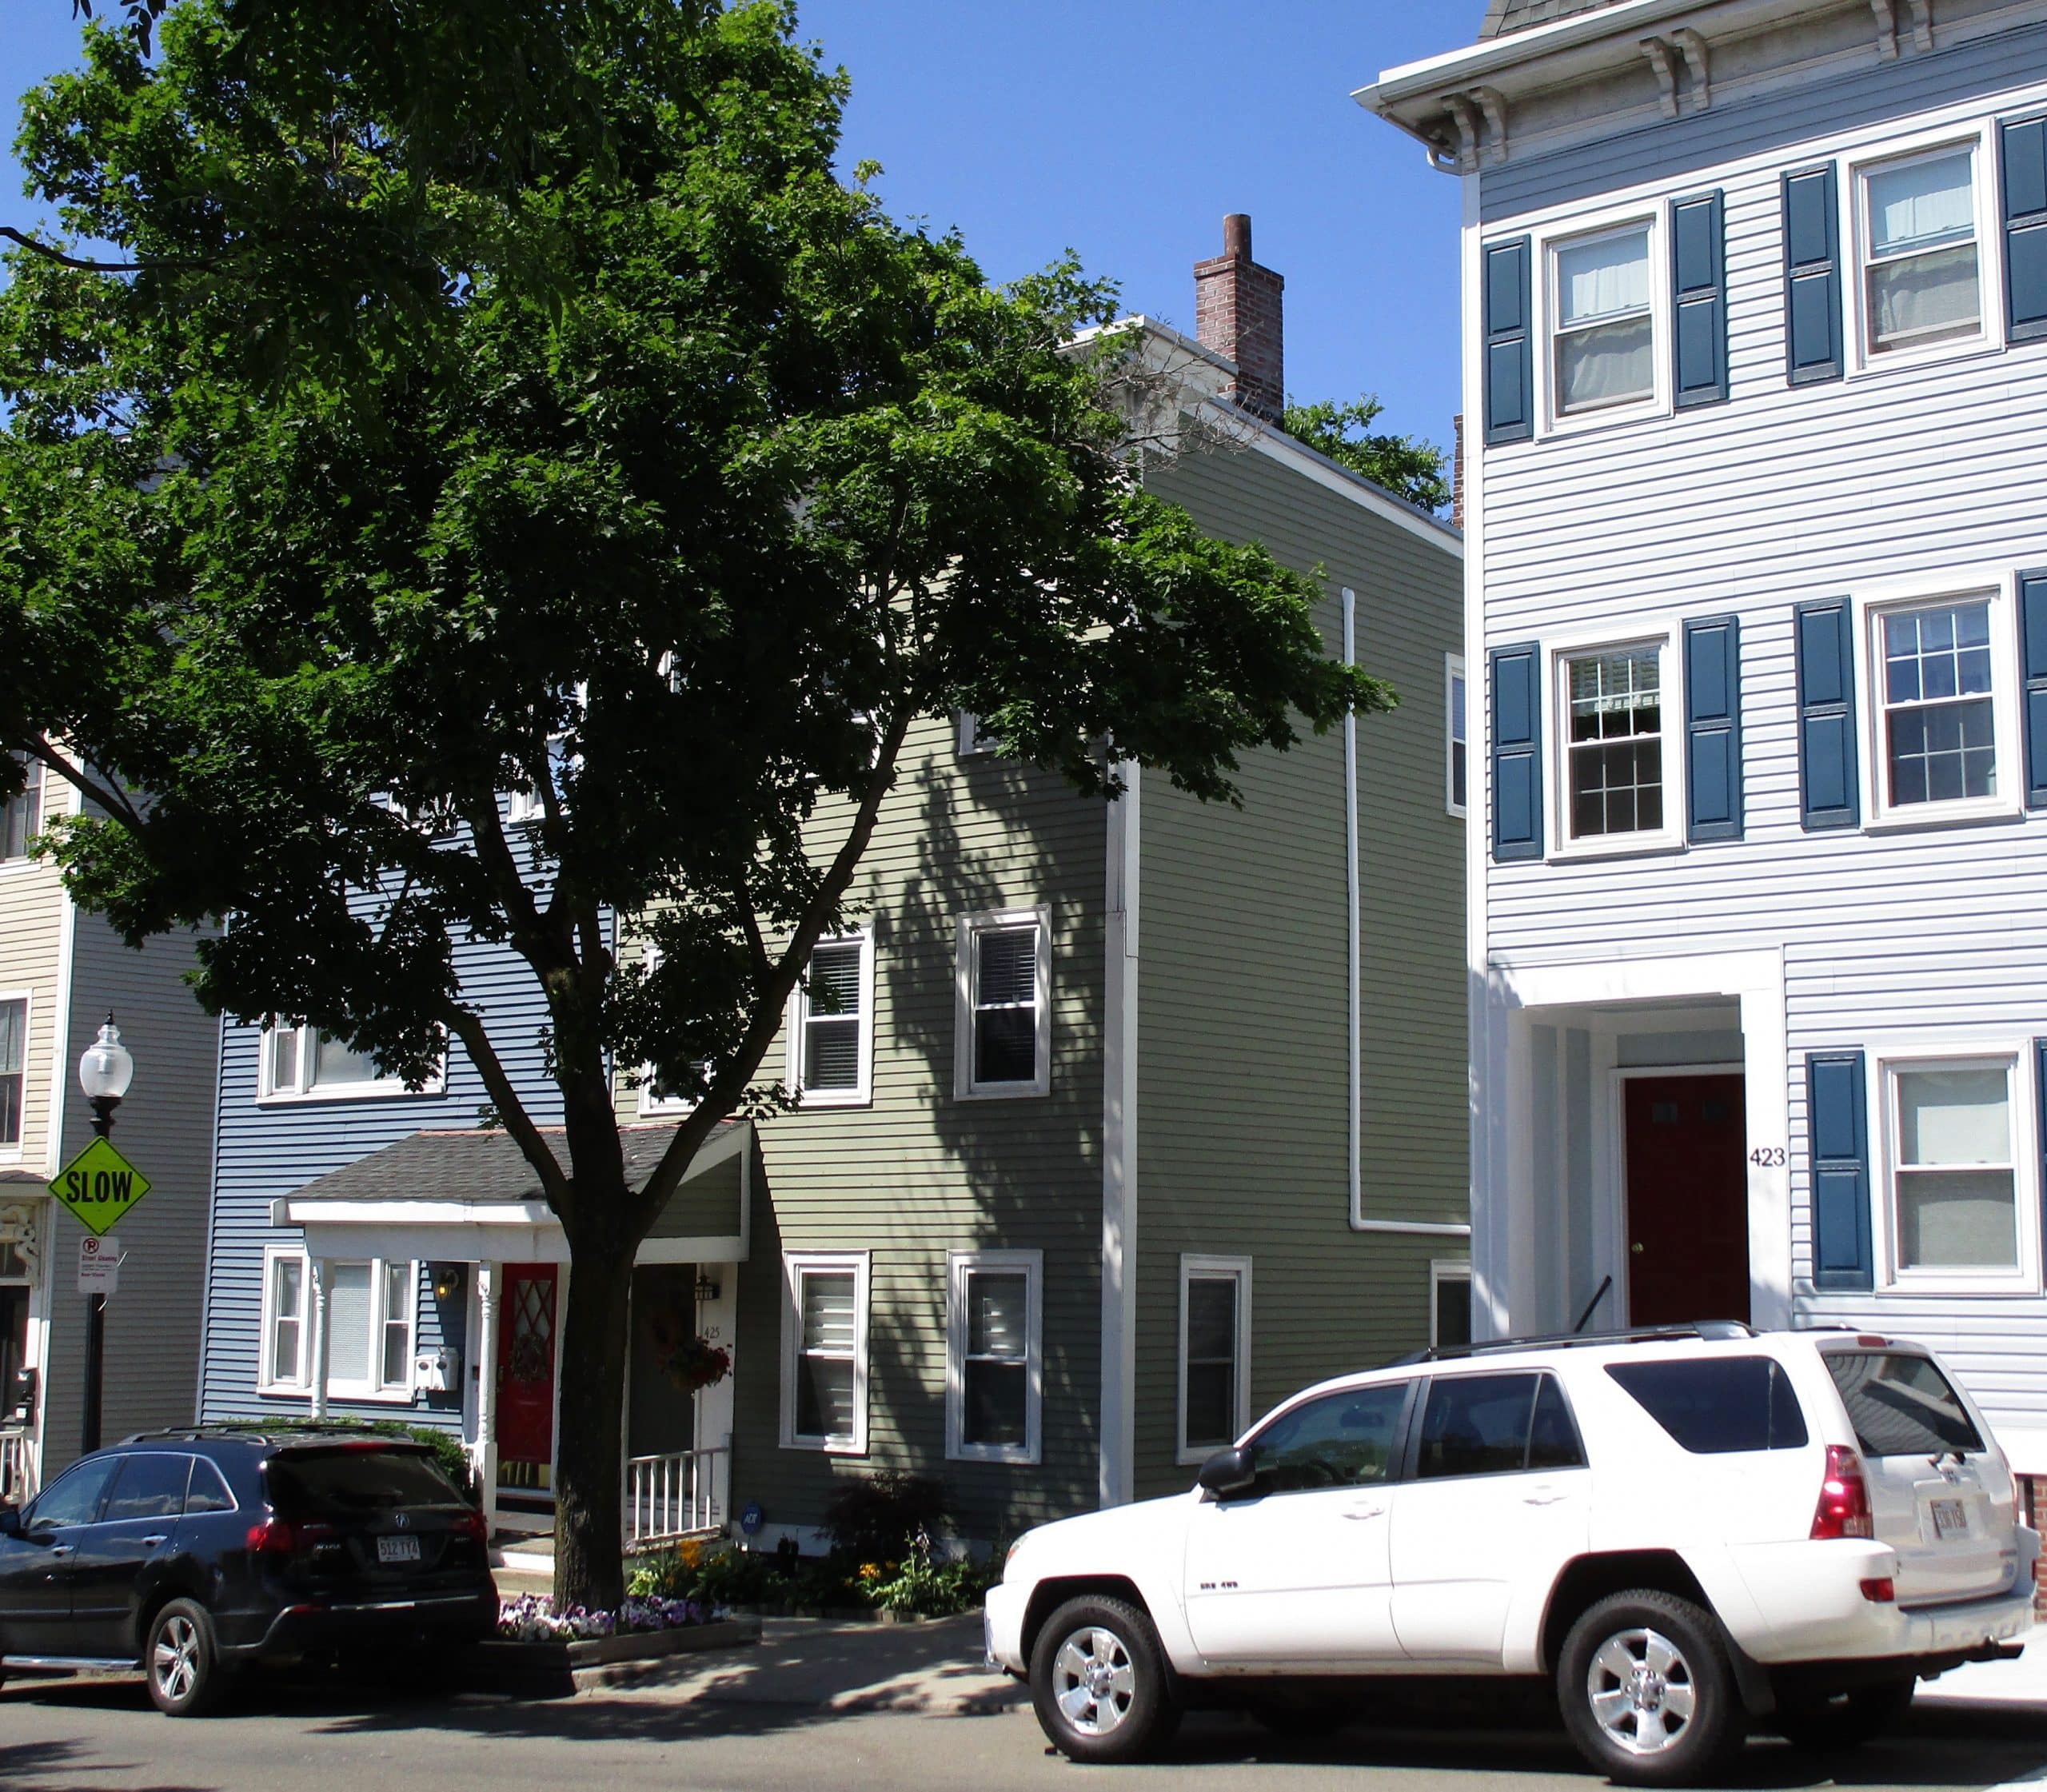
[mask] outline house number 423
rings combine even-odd
[[[1750,1153],[1750,1160],[1757,1166],[1763,1167],[1782,1167],[1787,1163],[1787,1151],[1782,1147],[1759,1147]]]

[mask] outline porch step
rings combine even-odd
[[[553,1535],[523,1535],[501,1531],[492,1554],[493,1566],[515,1573],[553,1575],[555,1565],[555,1543]]]

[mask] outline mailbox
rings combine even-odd
[[[444,1347],[434,1350],[423,1350],[416,1353],[413,1367],[413,1380],[416,1391],[428,1393],[446,1393],[458,1387],[461,1364],[461,1352],[451,1348]]]
[[[34,1422],[37,1396],[38,1371],[31,1367],[15,1369],[7,1378],[8,1386],[0,1392],[0,1400],[5,1403],[0,1408],[0,1421],[26,1423]]]

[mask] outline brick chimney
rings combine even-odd
[[[1197,337],[1203,345],[1236,363],[1239,375],[1230,393],[1239,407],[1276,422],[1284,406],[1283,277],[1252,260],[1251,220],[1247,214],[1233,214],[1224,218],[1224,253],[1195,265]]]

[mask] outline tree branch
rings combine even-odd
[[[18,749],[57,773],[90,800],[95,802],[131,828],[140,830],[146,819],[118,784],[98,781],[50,746],[46,740],[38,736],[24,743]]]
[[[481,1075],[493,1105],[511,1135],[539,1176],[550,1209],[565,1222],[573,1185],[525,1108],[479,1016],[451,1000],[442,1004],[441,1017],[451,1032],[461,1040]]]
[[[633,1217],[642,1225],[651,1223],[676,1189],[700,1146],[741,1097],[780,1028],[789,997],[828,920],[844,895],[872,837],[881,804],[895,783],[896,764],[916,704],[908,696],[878,744],[876,762],[852,825],[755,1002],[754,1015],[740,1050],[724,1074],[714,1080],[691,1116],[682,1122],[637,1198]]]
[[[15,228],[0,225],[0,238],[7,239],[50,261],[74,270],[109,274],[158,270],[194,271],[211,268],[214,264],[195,260],[177,258],[146,261],[113,262],[72,256],[58,249]]]

